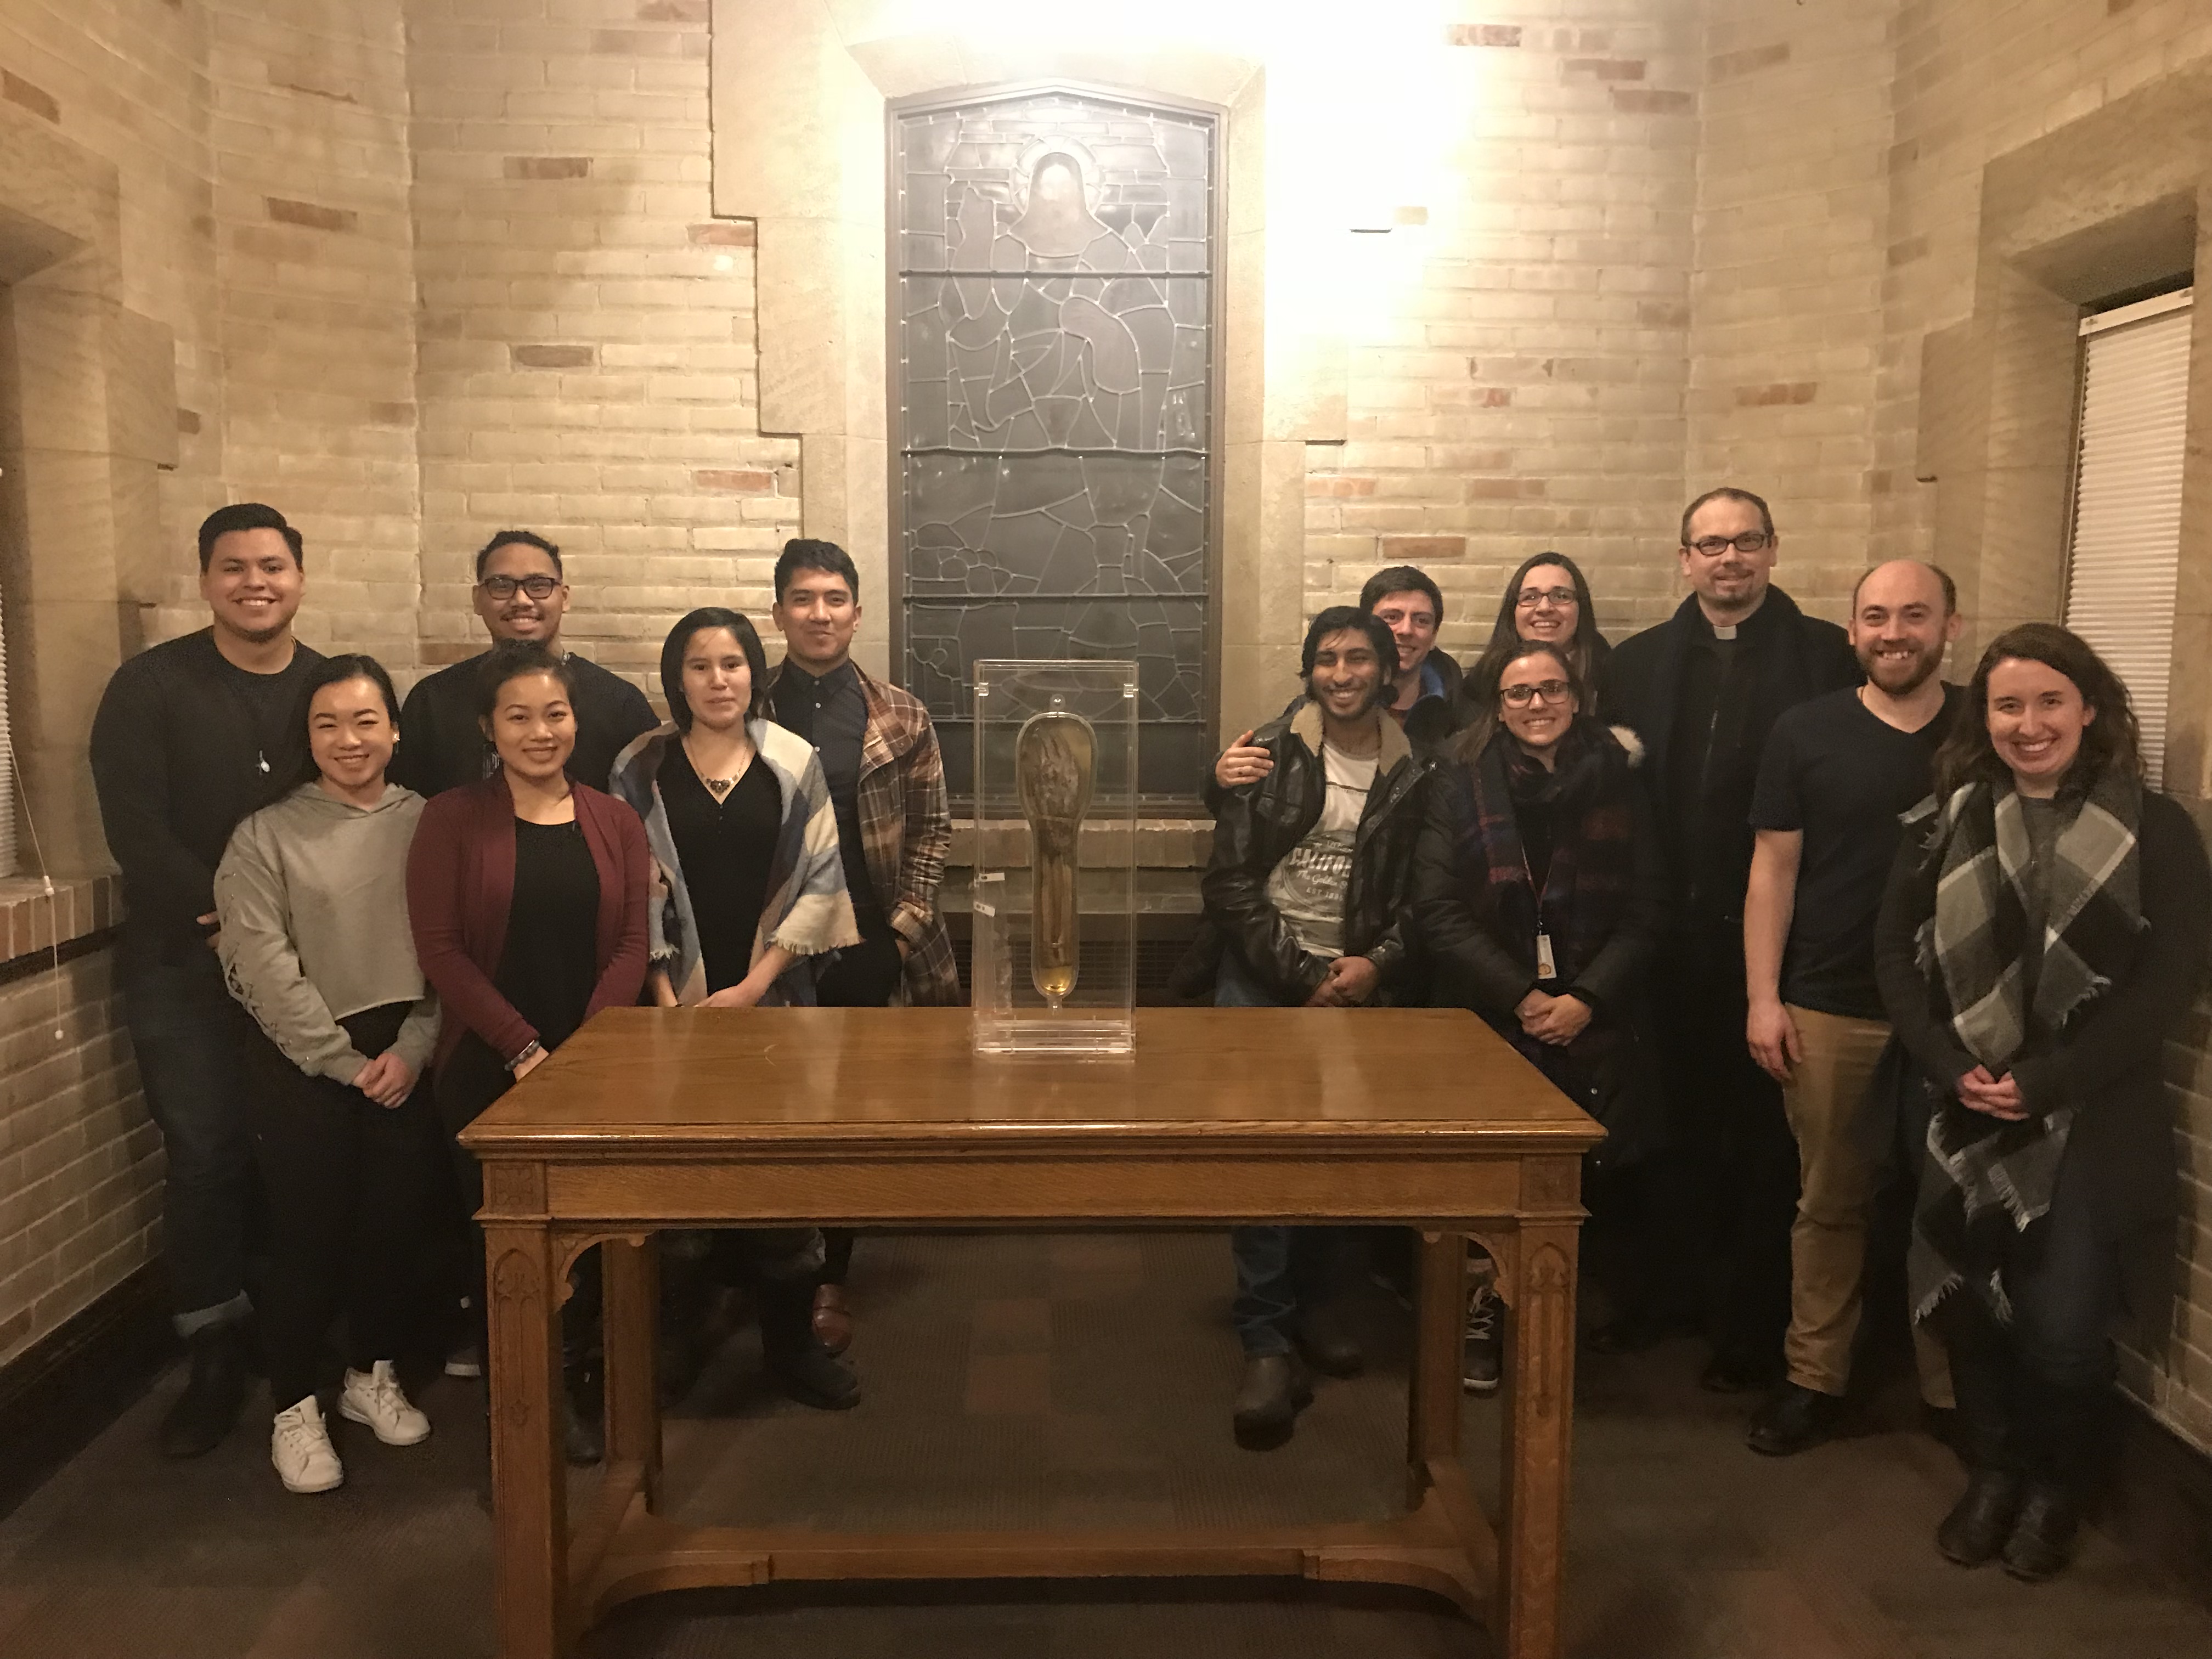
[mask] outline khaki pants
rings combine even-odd
[[[1792,1316],[1784,1345],[1789,1378],[1801,1386],[1836,1396],[1845,1393],[1861,1312],[1869,1220],[1891,1128],[1869,1121],[1864,1096],[1890,1032],[1886,1023],[1832,1015],[1792,1006],[1789,1009],[1805,1053],[1784,1094],[1785,1111],[1800,1150],[1801,1196],[1791,1234]],[[1953,1403],[1947,1362],[1941,1344],[1916,1327],[1913,1334],[1923,1399],[1947,1408]]]

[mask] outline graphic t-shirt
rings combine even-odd
[[[1378,756],[1349,757],[1324,742],[1322,750],[1326,784],[1322,810],[1313,829],[1278,865],[1268,879],[1267,897],[1307,953],[1325,961],[1341,956],[1344,910],[1357,830],[1377,772]]]

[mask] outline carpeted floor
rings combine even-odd
[[[1357,1518],[1389,1513],[1401,1496],[1403,1424],[1402,1315],[1379,1291],[1364,1308],[1377,1361],[1362,1379],[1324,1384],[1289,1447],[1255,1455],[1231,1443],[1226,1412],[1238,1364],[1225,1325],[1229,1261],[1218,1234],[1061,1234],[865,1238],[853,1274],[866,1401],[850,1414],[811,1414],[763,1392],[751,1333],[735,1337],[668,1425],[669,1499],[686,1519],[902,1528],[1176,1524]],[[1571,1654],[1601,1659],[2209,1659],[2212,1613],[2094,1533],[2069,1577],[2036,1589],[1942,1563],[1929,1537],[1960,1481],[1951,1455],[1914,1431],[1880,1425],[1791,1461],[1760,1460],[1741,1444],[1747,1403],[1700,1394],[1694,1345],[1681,1342],[1633,1360],[1583,1360],[1569,1584]],[[437,1429],[423,1448],[394,1451],[342,1425],[348,1484],[320,1498],[284,1495],[268,1466],[262,1408],[210,1458],[168,1464],[153,1452],[153,1429],[181,1378],[173,1376],[0,1526],[0,1655],[8,1659],[466,1659],[490,1654],[482,1385],[441,1380],[421,1397]],[[1409,1592],[1237,1583],[1163,1586],[795,1587],[650,1597],[620,1611],[586,1641],[590,1659],[1407,1659],[1489,1654],[1484,1636],[1443,1604]],[[1468,1455],[1480,1492],[1493,1492],[1497,1407],[1468,1402]]]

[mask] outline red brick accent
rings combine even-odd
[[[1352,477],[1340,475],[1313,475],[1308,477],[1306,489],[1309,496],[1340,498],[1371,496],[1375,492],[1377,482],[1372,477]]]
[[[514,344],[510,348],[513,364],[519,368],[574,368],[592,367],[596,361],[596,348],[589,344]]]
[[[58,123],[60,112],[58,101],[43,89],[10,72],[0,71],[0,98],[20,106],[52,122]]]
[[[1735,401],[1739,406],[1749,407],[1803,404],[1814,401],[1818,383],[1800,382],[1738,386],[1735,390]]]
[[[1569,79],[1585,77],[1601,82],[1640,82],[1645,77],[1646,61],[1606,58],[1569,58],[1564,63],[1564,75]]]
[[[1522,26],[1496,24],[1457,24],[1446,27],[1445,36],[1447,44],[1452,46],[1501,48],[1517,48],[1522,45]]]
[[[1709,68],[1713,79],[1732,78],[1788,62],[1792,52],[1788,42],[1777,42],[1765,46],[1717,55],[1710,59]]]
[[[1385,535],[1379,538],[1380,556],[1388,562],[1413,562],[1422,560],[1458,560],[1466,556],[1467,538],[1458,535]]]
[[[690,225],[688,229],[689,240],[696,246],[754,246],[757,240],[756,222],[750,220],[732,220]]]
[[[479,653],[483,648],[481,640],[462,642],[442,642],[424,641],[419,648],[426,666],[444,666],[464,661]]]
[[[748,495],[771,495],[775,493],[775,474],[767,470],[744,469],[740,470],[696,470],[692,474],[693,484],[701,489]]]
[[[1616,87],[1609,88],[1613,106],[1623,112],[1634,113],[1667,114],[1688,112],[1693,106],[1693,94],[1685,91]]]
[[[264,198],[268,217],[279,222],[331,232],[348,232],[356,228],[359,215],[355,211],[272,197]]]
[[[510,179],[553,180],[582,179],[590,176],[592,158],[579,156],[507,156],[504,161],[504,175]]]
[[[202,429],[202,419],[198,412],[187,409],[180,408],[176,410],[177,428],[180,434],[187,435],[198,434]]]

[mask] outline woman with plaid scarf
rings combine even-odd
[[[2123,1310],[2165,1318],[2177,1182],[2172,1109],[2161,1075],[2162,1045],[2200,988],[2212,915],[2212,867],[2186,811],[2144,787],[2136,720],[2124,684],[2086,643],[2061,627],[2034,623],[2002,633],[1982,656],[1961,716],[1936,754],[1935,793],[1911,816],[1876,930],[1878,978],[1896,1036],[1920,1075],[1904,1092],[1926,1125],[1909,1267],[1915,1320],[1928,1322],[1948,1348],[1969,1485],[1936,1534],[1944,1556],[1969,1567],[1998,1558],[2014,1577],[2041,1581],[2067,1565],[2113,1367],[2110,1334]]]

